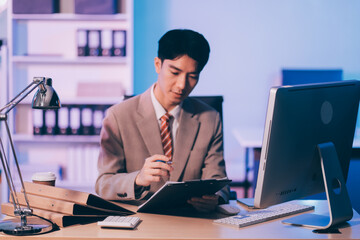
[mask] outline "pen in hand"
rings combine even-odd
[[[170,160],[166,162],[167,161],[161,160],[155,160],[155,162],[159,162],[166,163],[166,164],[171,165],[172,163],[172,161]]]

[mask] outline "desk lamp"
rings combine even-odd
[[[14,215],[21,217],[13,220],[5,221],[0,221],[0,230],[7,234],[16,235],[30,235],[48,232],[53,229],[53,224],[29,224],[27,220],[27,216],[35,216],[29,204],[16,154],[9,127],[7,121],[8,113],[27,96],[38,87],[39,88],[32,101],[32,108],[39,109],[60,109],[61,104],[57,94],[52,87],[52,79],[43,77],[34,77],[32,82],[6,105],[0,109],[0,123],[4,121],[6,128],[7,136],[15,162],[18,176],[20,180],[23,191],[23,193],[26,203],[25,207],[20,206],[16,190],[9,166],[9,162],[7,158],[2,140],[0,135],[0,156],[2,164],[4,170],[10,193],[10,196],[14,206]],[[51,221],[44,219],[50,223]]]

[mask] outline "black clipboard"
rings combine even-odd
[[[144,203],[138,207],[137,212],[148,212],[146,213],[158,212],[164,210],[178,208],[187,206],[187,200],[192,197],[200,197],[204,195],[209,195],[214,194],[232,181],[227,178],[222,179],[193,180],[182,182],[167,182]]]

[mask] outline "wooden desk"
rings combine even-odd
[[[135,215],[142,219],[142,221],[135,230],[109,229],[103,229],[99,227],[94,223],[83,225],[79,225],[63,228],[58,231],[36,236],[29,237],[29,239],[77,239],[103,239],[107,240],[114,239],[166,239],[177,240],[184,239],[188,240],[193,239],[209,240],[222,239],[331,239],[360,239],[360,215],[354,211],[354,217],[349,223],[339,229],[342,234],[319,234],[313,233],[311,229],[286,225],[281,223],[284,218],[271,221],[242,228],[237,228],[213,223],[213,219],[194,218],[186,217],[151,214],[139,213]],[[317,213],[325,213],[328,211],[326,201],[322,200],[313,201],[307,200],[302,200],[298,203],[315,205]],[[19,237],[0,234],[0,238],[11,239],[22,239],[25,237]],[[129,209],[137,209],[133,206],[123,205]]]

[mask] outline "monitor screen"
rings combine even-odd
[[[350,161],[360,95],[360,81],[340,81],[340,82],[309,84],[303,85],[275,87],[270,90],[262,148],[254,201],[254,206],[258,208],[265,208],[269,206],[319,193],[324,191],[324,183],[318,147],[322,143],[332,143],[336,150],[344,178],[346,180]]]

